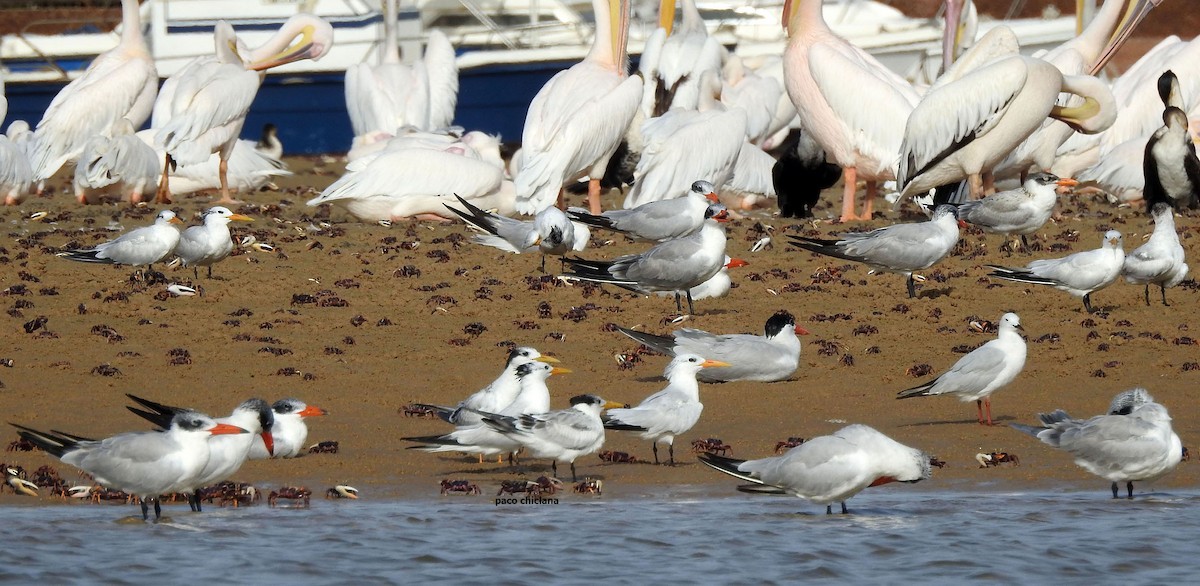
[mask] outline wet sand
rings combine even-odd
[[[399,438],[450,431],[441,421],[403,416],[403,407],[416,401],[450,405],[491,381],[503,366],[507,344],[533,345],[575,371],[549,380],[554,408],[565,408],[569,397],[586,392],[633,404],[665,385],[659,376],[667,359],[655,355],[624,371],[612,356],[634,351],[636,343],[604,328],[609,322],[666,334],[674,305],[669,299],[563,284],[537,273],[538,255],[512,255],[459,240],[470,233],[462,224],[361,224],[340,209],[308,209],[303,202],[339,176],[340,164],[288,159],[297,175],[279,183],[283,191],[251,194],[240,210],[256,222],[234,226],[237,238],[252,233],[276,252],[242,251],[215,267],[216,278],[193,280],[191,269],[166,270],[168,280],[203,288],[203,296],[168,298],[164,286],[129,283],[131,268],[74,263],[53,256],[58,250],[108,240],[110,221],[128,229],[150,223],[156,210],[117,205],[79,206],[63,194],[0,210],[5,236],[0,242],[0,300],[7,312],[0,356],[13,362],[0,370],[2,420],[97,437],[148,427],[124,409],[126,392],[223,416],[246,397],[296,397],[329,410],[329,416],[310,420],[309,443],[339,441],[340,453],[247,464],[236,477],[266,488],[300,484],[321,491],[339,482],[355,485],[371,498],[433,496],[441,478],[468,479],[493,495],[501,480],[518,477],[505,465],[407,450]],[[894,211],[868,225],[778,219],[759,212],[729,224],[729,254],[751,262],[731,275],[737,287],[724,299],[697,301],[698,315],[685,325],[716,332],[758,332],[769,315],[785,308],[807,329],[799,370],[789,382],[703,385],[705,411],[698,425],[678,442],[679,467],[603,463],[594,455],[578,461],[579,474],[602,478],[610,492],[631,494],[681,491],[732,492],[737,482],[697,464],[688,445],[693,438],[720,437],[740,459],[768,456],[781,439],[827,434],[849,422],[865,424],[947,461],[924,489],[984,490],[1065,487],[1107,494],[1107,483],[1074,466],[1069,457],[1007,427],[1010,422],[1032,423],[1037,412],[1062,408],[1081,418],[1101,413],[1115,393],[1141,384],[1170,409],[1183,444],[1195,447],[1200,326],[1195,318],[1200,301],[1194,279],[1167,292],[1172,307],[1142,302],[1143,288],[1121,282],[1092,296],[1102,313],[1088,316],[1079,300],[1049,288],[988,281],[984,264],[1014,265],[1096,247],[1109,227],[1123,231],[1127,253],[1139,245],[1152,226],[1142,212],[1074,196],[1061,199],[1062,220],[1036,235],[1041,252],[1011,254],[1000,251],[1001,237],[969,231],[951,256],[929,271],[916,299],[905,298],[903,276],[867,274],[866,268],[790,249],[781,235],[795,231],[817,236],[893,223]],[[895,393],[929,379],[906,373],[921,364],[939,374],[961,357],[955,347],[974,347],[995,336],[969,331],[971,319],[997,320],[1005,310],[1018,311],[1030,342],[1027,367],[1014,383],[993,395],[994,428],[975,423],[975,405],[944,396],[895,401]],[[608,258],[645,247],[596,231],[584,258]],[[629,433],[609,432],[605,448],[650,459],[650,445]],[[33,469],[50,462],[69,480],[75,473],[43,453],[5,452],[0,460]],[[1021,466],[978,469],[976,452],[1016,452]],[[1190,260],[1200,253],[1196,217],[1176,220]],[[1157,488],[1195,485],[1198,465],[1186,462]],[[173,206],[190,224],[211,199],[181,197]],[[751,254],[759,222],[774,226],[775,248]],[[827,218],[840,187],[826,194],[817,216]],[[28,334],[22,325],[44,315],[45,327]],[[543,463],[530,461],[529,477],[543,473]],[[31,500],[6,494],[0,501],[11,505]],[[97,374],[103,364],[120,371],[112,377]],[[5,444],[17,437],[9,427],[0,436]],[[49,214],[40,222],[27,219],[38,210]],[[327,301],[304,304],[302,294]]]

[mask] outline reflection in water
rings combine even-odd
[[[1055,494],[925,492],[878,490],[851,500],[851,515],[823,515],[823,509],[796,499],[734,496],[708,499],[588,499],[566,494],[557,505],[496,506],[492,499],[467,497],[381,502],[313,501],[312,509],[212,508],[199,515],[169,508],[171,522],[153,525],[115,523],[116,519],[135,508],[96,506],[8,507],[2,512],[6,546],[0,549],[0,583],[23,581],[131,583],[236,581],[277,583],[285,579],[299,582],[428,581],[513,582],[602,580],[609,583],[645,581],[669,568],[673,581],[734,582],[816,580],[958,582],[979,577],[1017,583],[1127,576],[1145,582],[1191,581],[1193,537],[1200,532],[1200,493],[1143,494],[1133,501],[1107,499],[1102,492]]]

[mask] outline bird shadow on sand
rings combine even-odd
[[[917,292],[917,298],[936,299],[940,297],[949,296],[953,290],[952,286],[943,288],[935,288],[923,289]]]
[[[987,426],[979,424],[978,419],[961,419],[963,420],[939,421],[933,421],[913,423],[902,425],[899,427],[918,427],[942,425],[960,425],[969,424],[980,425],[985,428]],[[1002,422],[1012,422],[1017,420],[1012,416],[997,416],[992,418],[994,425],[991,427],[1006,427]]]

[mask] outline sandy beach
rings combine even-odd
[[[200,297],[170,297],[163,284],[131,283],[131,268],[73,263],[53,255],[63,248],[86,247],[151,221],[156,210],[119,204],[80,207],[63,194],[0,210],[5,236],[0,244],[0,296],[7,313],[0,376],[0,408],[4,421],[98,437],[148,427],[125,410],[125,392],[222,416],[247,397],[298,397],[331,413],[310,421],[309,443],[338,441],[340,453],[248,463],[236,477],[264,488],[301,484],[320,491],[340,482],[357,486],[372,499],[435,495],[440,478],[467,479],[489,494],[520,472],[469,457],[412,452],[399,438],[450,431],[446,424],[401,413],[413,401],[452,405],[498,375],[510,344],[535,346],[575,372],[550,379],[554,409],[584,392],[631,404],[662,388],[664,357],[651,355],[622,371],[613,355],[634,352],[636,343],[606,328],[610,323],[667,334],[675,305],[669,299],[566,284],[538,273],[539,256],[513,255],[470,243],[464,224],[362,224],[340,209],[309,209],[303,202],[338,177],[342,165],[333,159],[288,159],[296,175],[279,182],[280,190],[249,194],[239,211],[256,220],[235,227],[235,239],[252,234],[275,251],[242,250],[214,268],[216,278],[193,280],[191,269],[167,269],[166,279],[203,289]],[[951,257],[927,271],[917,299],[906,299],[901,275],[867,275],[867,269],[789,248],[784,233],[819,236],[923,218],[891,212],[869,224],[784,220],[760,212],[730,223],[728,252],[751,263],[731,272],[736,288],[724,299],[700,301],[689,326],[722,333],[759,332],[772,312],[788,309],[807,330],[799,368],[789,382],[703,385],[704,413],[698,425],[677,444],[680,467],[603,463],[594,455],[578,461],[579,474],[603,479],[610,493],[656,493],[701,485],[714,492],[732,492],[736,482],[698,464],[690,452],[691,439],[720,437],[740,459],[771,455],[778,440],[827,434],[849,423],[864,423],[948,462],[922,488],[1009,490],[1064,487],[1107,495],[1108,483],[1081,470],[1066,456],[1008,427],[1011,422],[1033,423],[1037,412],[1061,408],[1080,418],[1100,414],[1116,392],[1143,385],[1170,410],[1184,445],[1195,446],[1200,326],[1194,320],[1200,301],[1193,278],[1167,292],[1171,307],[1143,303],[1143,288],[1121,282],[1092,296],[1101,313],[1087,315],[1078,299],[1052,289],[988,280],[985,264],[1022,266],[1030,260],[1094,248],[1108,228],[1122,230],[1128,253],[1152,230],[1145,214],[1086,197],[1065,196],[1059,206],[1063,218],[1038,232],[1032,254],[1002,252],[1000,237],[967,230]],[[895,401],[895,394],[948,368],[966,351],[995,336],[970,330],[970,320],[996,320],[1009,309],[1020,314],[1029,342],[1029,363],[1014,383],[993,395],[994,428],[975,423],[975,406],[946,396]],[[645,247],[598,231],[584,258],[608,258]],[[650,459],[650,445],[631,434],[610,431],[604,448]],[[48,462],[71,480],[76,474],[44,453],[5,452],[1,460],[32,470]],[[980,469],[973,456],[994,450],[1019,454],[1021,466]],[[1176,219],[1189,259],[1197,258],[1199,222],[1187,216]],[[1192,486],[1198,480],[1195,463],[1185,463],[1153,488]],[[179,198],[172,207],[191,223],[210,200],[210,195]],[[774,248],[749,253],[764,224],[774,227]],[[826,195],[816,215],[827,218],[836,189]],[[530,460],[526,475],[536,478],[549,464]],[[45,324],[29,334],[23,326],[44,316]],[[8,493],[0,503],[30,503]],[[11,428],[0,436],[6,444],[17,437]],[[605,197],[606,207],[618,205],[616,192]]]

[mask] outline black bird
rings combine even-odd
[[[1176,209],[1186,206],[1192,209],[1200,208],[1200,161],[1188,130],[1188,118],[1185,112],[1173,106],[1167,106],[1163,113],[1164,126],[1155,131],[1146,145],[1143,165],[1145,177],[1144,198],[1148,212],[1157,203],[1164,202]]]
[[[781,217],[812,218],[812,210],[818,202],[821,191],[833,186],[841,176],[841,169],[835,164],[827,163],[824,150],[802,130],[794,129],[788,134],[781,148],[782,152],[772,170],[772,181],[778,196],[778,202]]]

